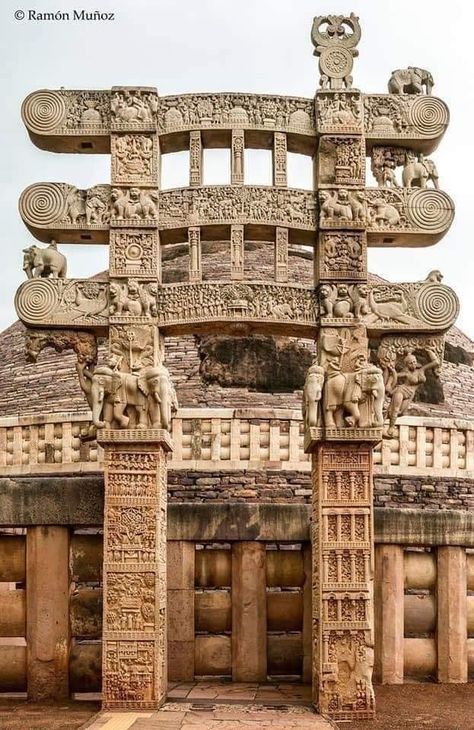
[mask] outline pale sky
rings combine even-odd
[[[109,88],[114,85],[155,85],[161,95],[191,92],[240,91],[312,97],[318,84],[318,65],[310,39],[312,20],[316,14],[354,12],[360,17],[362,36],[354,66],[354,86],[367,93],[385,93],[392,69],[415,65],[431,70],[435,81],[434,94],[441,97],[451,109],[451,124],[438,150],[433,154],[440,176],[441,187],[454,199],[457,216],[447,236],[433,247],[416,249],[370,249],[369,270],[393,281],[423,280],[431,269],[440,269],[462,301],[458,326],[474,338],[474,276],[470,212],[474,211],[472,175],[474,158],[472,48],[469,39],[469,4],[463,0],[361,0],[233,0],[88,0],[75,4],[69,0],[2,0],[0,11],[1,126],[2,164],[0,176],[3,237],[0,306],[0,330],[16,320],[13,304],[15,290],[23,280],[22,249],[35,242],[19,218],[17,202],[23,188],[37,181],[64,181],[83,188],[109,180],[109,156],[60,155],[37,150],[30,141],[20,117],[21,102],[28,93],[39,88]],[[107,247],[62,246],[68,258],[69,277],[89,276],[107,267]],[[74,9],[115,13],[115,21],[63,21],[15,20],[14,11],[69,12],[72,18]],[[185,185],[183,163],[169,158],[164,170],[164,187]],[[291,161],[291,185],[305,187],[309,172],[309,157]],[[266,177],[266,160],[254,159],[252,182]],[[219,181],[220,160],[209,160],[207,182]]]

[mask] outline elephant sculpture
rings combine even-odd
[[[389,93],[398,94],[422,94],[425,87],[426,94],[430,95],[434,84],[433,78],[430,72],[424,69],[411,66],[405,69],[400,69],[393,71],[388,83],[388,89]]]
[[[144,368],[138,376],[138,388],[147,398],[147,408],[149,424],[153,428],[158,428],[170,430],[172,417],[178,408],[177,396],[168,370],[165,366],[160,365]]]
[[[323,394],[324,421],[327,428],[340,428],[347,427],[354,428],[383,427],[383,409],[385,392],[383,374],[379,368],[362,360],[356,366],[355,371],[347,373],[339,371],[333,371],[327,379]]]
[[[58,251],[55,241],[51,241],[50,245],[46,248],[42,249],[34,245],[22,250],[24,254],[23,265],[23,269],[29,279],[39,277],[65,278],[67,267],[66,257]]]
[[[319,404],[322,396],[325,374],[323,369],[315,360],[308,370],[303,390],[302,412],[305,428],[317,427],[320,423],[319,412]]]
[[[105,364],[97,367],[89,376],[90,384],[88,398],[92,413],[93,425],[98,428],[109,428],[114,427],[125,428],[129,427],[148,428],[147,403],[147,396],[139,389],[139,378],[136,374],[122,372],[118,370],[120,364],[119,357],[112,352]]]
[[[431,180],[435,188],[439,190],[438,173],[435,164],[431,159],[424,158],[423,154],[418,154],[418,159],[412,154],[407,154],[402,174],[403,187],[415,187],[426,188],[428,180]]]

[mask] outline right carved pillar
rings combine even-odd
[[[442,683],[467,683],[467,603],[466,552],[463,547],[455,546],[440,546],[437,550],[437,569],[438,573],[437,588],[438,623],[439,630],[437,639],[438,661],[437,680]]]

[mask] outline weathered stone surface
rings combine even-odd
[[[27,534],[27,575],[26,594],[28,619],[26,636],[27,652],[28,698],[36,700],[67,698],[69,694],[68,666],[69,662],[69,591],[70,583],[68,557],[69,553],[69,536],[67,527],[49,526],[29,527]]]
[[[466,553],[462,547],[452,546],[440,546],[437,551],[438,575],[437,590],[438,626],[443,628],[437,634],[438,667],[437,676],[439,682],[448,682],[461,683],[467,681],[467,615],[466,576]]]
[[[396,545],[377,545],[375,552],[375,591],[374,600],[375,622],[375,642],[376,648],[374,669],[376,680],[382,684],[403,684],[404,598],[404,572],[403,547]]]
[[[266,544],[251,541],[235,542],[232,548],[232,675],[234,682],[265,681],[267,674],[267,629],[266,606]]]

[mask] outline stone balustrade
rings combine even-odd
[[[283,469],[287,471],[311,472],[310,457],[303,452],[303,426],[299,411],[286,409],[181,408],[173,422],[173,438],[175,446],[170,467],[176,470],[216,471],[227,470]],[[90,414],[86,412],[81,414],[59,413],[45,416],[0,418],[0,474],[95,472],[101,470],[102,451],[95,441],[82,441],[80,435],[89,428]],[[396,436],[382,441],[375,449],[375,473],[381,475],[401,475],[474,478],[474,422],[457,419],[440,419],[424,417],[406,416],[399,420]]]

